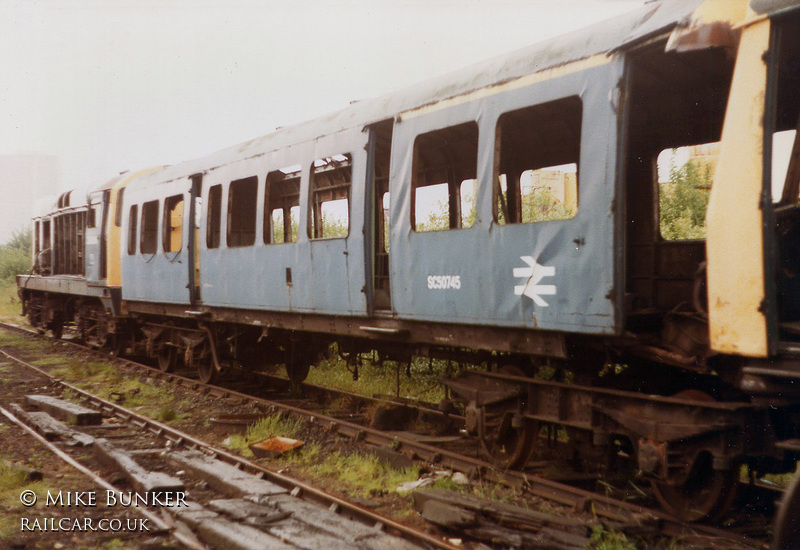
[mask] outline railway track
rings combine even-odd
[[[114,463],[112,470],[125,472],[128,503],[133,499],[155,499],[156,505],[170,510],[175,515],[171,522],[144,509],[147,518],[159,529],[172,531],[182,544],[195,548],[232,546],[238,548],[322,548],[432,548],[453,549],[453,545],[438,537],[427,534],[305,483],[266,469],[253,462],[215,447],[188,434],[63,382],[56,382],[61,388],[80,398],[85,406],[112,421],[104,426],[72,427],[64,426],[60,429],[88,445],[92,445],[101,462]],[[13,423],[34,432],[20,417],[31,419],[31,415],[17,404],[12,411],[2,407],[0,412]],[[125,503],[126,494],[107,480],[93,476],[115,503]],[[38,435],[38,440],[75,466],[81,463],[69,455],[84,453],[64,452]],[[4,352],[6,358],[49,378],[48,372]],[[177,478],[188,471],[199,479],[189,487]],[[195,536],[189,536],[175,525],[188,524]],[[106,438],[96,437],[97,431],[117,431]],[[49,396],[28,396],[29,403]],[[69,403],[51,398],[59,408]],[[177,506],[164,504],[177,501]]]
[[[534,496],[578,510],[590,509],[599,517],[616,525],[630,525],[646,523],[650,531],[656,530],[665,536],[680,538],[684,540],[705,541],[709,548],[718,547],[753,548],[764,545],[763,533],[752,533],[746,537],[731,531],[700,525],[688,525],[677,522],[657,511],[619,499],[551,480],[526,472],[497,470],[493,465],[478,458],[420,441],[411,436],[374,429],[361,423],[322,414],[318,408],[311,410],[298,406],[296,396],[291,400],[294,404],[276,399],[267,399],[231,389],[202,384],[196,380],[170,373],[163,373],[150,367],[125,360],[120,360],[128,367],[151,378],[202,393],[212,398],[253,404],[266,413],[280,412],[305,418],[329,431],[336,431],[340,436],[367,444],[389,448],[408,457],[435,464],[439,467],[461,471],[472,477],[478,477],[524,490]],[[232,463],[242,460],[235,455],[196,442],[192,445]],[[106,412],[115,405],[73,388],[83,396],[86,403]],[[239,468],[255,468],[262,475],[267,475],[258,465],[247,463]],[[169,434],[169,428],[160,424],[155,430],[163,434]],[[175,435],[173,441],[187,440],[182,436]],[[312,387],[313,392],[323,391]],[[371,400],[358,395],[361,400]],[[20,330],[17,326],[9,330]]]

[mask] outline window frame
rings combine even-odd
[[[185,212],[185,198],[183,194],[177,194],[164,199],[164,207],[162,217],[162,248],[165,253],[180,253],[183,247],[183,219]],[[173,229],[172,222],[172,214],[179,203],[181,206],[181,222],[177,229]],[[173,231],[177,233],[180,237],[178,240],[178,249],[172,250],[172,241]]]
[[[138,204],[134,204],[130,206],[128,217],[129,222],[127,240],[128,238],[127,249],[128,255],[135,255],[137,251],[138,235],[138,225],[139,221],[138,214]]]
[[[464,229],[468,229],[474,226],[477,218],[477,186],[480,128],[476,120],[470,120],[464,122],[416,134],[412,147],[410,222],[413,233],[426,233]],[[419,190],[426,188],[431,188],[445,184],[447,191],[445,217],[448,227],[427,227],[424,222],[417,219],[419,206],[418,198]],[[470,221],[470,213],[465,211],[462,189],[467,182],[476,186],[468,209],[473,215]],[[451,161],[449,166],[432,166],[428,159],[423,160],[423,152],[428,153],[427,158],[437,154]],[[464,151],[444,150],[440,144],[450,147],[462,146],[467,143],[469,157],[456,158],[456,154]],[[435,173],[434,177],[428,182],[428,173]],[[442,178],[436,171],[445,173]],[[424,178],[425,184],[419,184]]]
[[[142,255],[155,255],[158,251],[158,243],[160,203],[159,200],[146,201],[142,204],[139,234],[139,250]],[[154,214],[147,207],[155,206]],[[145,245],[149,246],[145,250]],[[152,251],[151,248],[151,240],[152,242]]]
[[[231,181],[228,187],[225,242],[228,248],[241,248],[255,245],[256,240],[258,209],[257,199],[258,195],[258,176],[250,176]]]
[[[221,225],[222,219],[221,210],[223,190],[222,189],[222,184],[216,184],[209,187],[206,211],[206,249],[218,249],[221,244]]]
[[[504,111],[497,118],[494,130],[494,161],[492,181],[492,214],[494,223],[501,226],[521,225],[567,221],[578,216],[580,205],[581,155],[584,107],[582,98],[577,95],[569,95],[548,101]],[[536,198],[537,190],[545,192],[541,197],[550,206],[540,219],[534,219],[533,204],[526,213],[524,202],[526,197]],[[548,172],[561,174],[561,200],[552,196],[553,188],[547,184]],[[554,126],[565,128],[559,145],[553,146]],[[541,147],[526,145],[537,142],[547,144]],[[518,157],[506,162],[504,156],[506,150],[509,157]],[[538,157],[536,161],[518,158],[527,156],[533,158]],[[530,181],[529,185],[523,186],[522,177]],[[510,145],[504,144],[513,137],[517,139]],[[531,189],[528,193],[523,193],[523,187]],[[509,176],[510,168],[515,168],[514,173]],[[544,178],[545,183],[533,185]],[[524,141],[524,146],[513,145]],[[519,134],[514,137],[506,134]],[[557,207],[556,211],[549,210]]]
[[[325,240],[349,237],[351,228],[352,184],[353,155],[348,152],[334,155],[321,157],[311,163],[308,196],[308,211],[307,234],[310,240]],[[326,224],[323,205],[337,201],[346,200],[346,231],[344,235],[325,236]],[[346,177],[340,182],[334,182],[328,185],[317,185],[319,180],[324,179],[319,175],[331,173],[333,179],[342,174]],[[318,200],[318,197],[331,197],[325,200]]]
[[[298,241],[299,233],[299,221],[302,165],[294,165],[268,172],[265,178],[265,184],[262,239],[265,245],[291,244]],[[281,211],[282,218],[283,241],[279,242],[275,240],[275,232],[274,215],[275,211]],[[292,226],[292,214],[295,210],[297,217],[296,224]],[[292,189],[283,189],[296,185],[296,192]]]

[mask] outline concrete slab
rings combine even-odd
[[[210,458],[197,451],[175,452],[169,456],[169,460],[187,470],[193,475],[206,481],[212,487],[233,497],[277,495],[288,493],[285,488],[242,471],[225,462]]]
[[[142,467],[125,451],[114,446],[105,439],[97,439],[94,446],[95,455],[102,461],[114,467],[122,472],[138,492],[155,494],[184,493],[184,485],[182,481],[165,473],[148,471]]]
[[[56,418],[77,425],[98,425],[102,423],[102,417],[101,413],[67,401],[44,395],[27,395],[26,400],[30,405],[35,406]]]
[[[295,546],[290,545],[256,528],[230,521],[210,510],[195,502],[188,502],[189,506],[169,509],[177,519],[187,524],[198,536],[204,542],[212,548],[223,548],[227,550],[296,550]]]
[[[74,430],[51,416],[45,412],[28,412],[23,409],[17,404],[12,404],[11,408],[15,415],[27,425],[31,427],[50,441],[61,438],[68,445],[77,445],[88,446],[93,444],[95,439],[93,436]]]

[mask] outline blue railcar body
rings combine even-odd
[[[613,97],[608,95],[622,75],[623,63],[613,63],[498,94],[430,114],[404,119],[396,124],[392,170],[391,240],[390,261],[394,290],[392,298],[398,317],[426,321],[491,324],[609,335],[620,329],[620,295],[612,290],[620,284],[621,271],[620,258],[608,252],[619,247],[620,235],[615,232],[615,206],[617,198],[616,143],[618,118]],[[497,223],[492,209],[492,183],[495,178],[494,140],[499,118],[505,113],[570,97],[579,97],[582,107],[577,213],[571,219],[502,225]],[[416,232],[411,227],[411,206],[413,149],[409,146],[419,134],[469,121],[478,121],[480,155],[477,165],[477,219],[472,227],[448,231]],[[555,294],[541,297],[547,305],[538,305],[527,295],[515,295],[514,288],[527,280],[514,276],[514,268],[526,268],[531,257],[541,266],[554,268],[554,275],[540,279],[542,284],[556,285]],[[430,288],[427,282],[430,275],[459,276],[460,288]]]

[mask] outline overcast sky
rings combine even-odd
[[[275,127],[298,123],[345,107],[350,101],[380,95],[472,63],[546,39],[641,6],[644,0],[457,0],[341,0],[336,2],[285,0],[0,0],[0,156],[37,153],[58,157],[61,171],[60,189],[98,185],[122,171],[189,160],[273,131]],[[8,193],[8,182],[0,177],[0,192]]]

